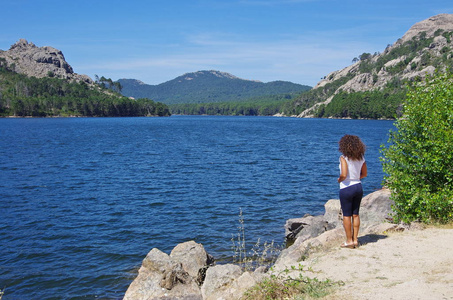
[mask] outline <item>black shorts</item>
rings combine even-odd
[[[340,190],[339,194],[341,206],[343,212],[343,216],[347,216],[348,217],[354,215],[358,215],[361,201],[363,196],[363,190],[362,185],[363,184],[359,183]]]

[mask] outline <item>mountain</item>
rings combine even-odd
[[[63,53],[59,50],[49,46],[38,47],[24,39],[21,39],[11,46],[9,50],[6,51],[0,50],[0,59],[13,69],[14,72],[38,78],[53,77],[71,80],[93,84],[92,79],[88,76],[75,73],[70,65],[66,61]]]
[[[131,116],[169,116],[170,112],[166,105],[147,99],[130,99],[110,89],[104,87],[106,83],[110,84],[111,80],[103,78],[100,82],[95,83],[86,75],[76,74],[66,61],[62,52],[52,47],[39,47],[22,39],[6,51],[0,50],[0,117],[15,116],[22,117],[31,116],[35,117],[74,116],[113,117]]]
[[[284,81],[275,81],[267,83],[256,81],[241,79],[235,76],[225,72],[210,70],[187,73],[174,79],[158,85],[148,85],[138,80],[130,79],[120,79],[119,81],[122,86],[122,94],[126,96],[137,98],[147,98],[167,104],[186,103],[203,103],[226,102],[237,102],[256,97],[283,94],[297,94],[311,89],[311,86],[297,84]]]
[[[436,69],[443,71],[449,68],[453,71],[453,14],[441,14],[429,18],[414,25],[399,39],[393,44],[387,46],[383,53],[364,53],[353,60],[353,64],[341,70],[332,72],[326,76],[310,91],[297,98],[284,114],[302,117],[363,117],[367,118],[394,117],[405,96],[405,87],[408,83],[422,80],[428,74],[433,74]]]

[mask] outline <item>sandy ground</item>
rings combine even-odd
[[[310,267],[314,270],[313,276],[322,279],[327,278],[346,283],[324,299],[392,299],[396,300],[435,299],[453,299],[453,228],[428,228],[421,230],[412,230],[401,232],[394,232],[387,235],[366,235],[358,238],[362,245],[356,249],[348,249],[334,248],[325,253],[315,253],[302,263],[306,268]]]

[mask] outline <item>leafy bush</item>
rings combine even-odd
[[[419,84],[410,88],[404,105],[402,118],[398,119],[396,123],[396,131],[391,131],[388,146],[382,146],[382,160],[386,183],[392,192],[392,197],[395,202],[393,209],[395,213],[396,221],[410,222],[415,220],[419,220],[427,223],[434,222],[446,223],[452,221],[453,205],[453,74],[449,72],[443,74],[438,73]]]

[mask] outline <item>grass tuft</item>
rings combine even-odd
[[[302,265],[299,265],[299,269],[293,268],[292,271],[298,270],[300,274],[296,277],[291,277],[287,274],[291,271],[286,269],[282,272],[265,279],[251,288],[243,295],[242,300],[260,300],[283,299],[306,299],[306,297],[315,298],[320,298],[329,294],[335,286],[340,286],[345,284],[342,282],[337,282],[329,280],[321,280],[304,276],[303,272],[305,272]]]
[[[239,220],[238,232],[236,236],[232,236],[233,263],[237,264],[242,267],[243,270],[248,271],[252,271],[263,266],[268,268],[274,263],[281,251],[281,249],[274,244],[274,241],[261,243],[260,238],[248,252],[246,245],[244,219],[242,210],[240,208],[238,222]]]

